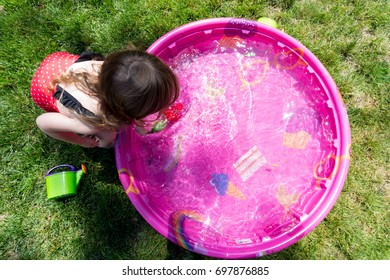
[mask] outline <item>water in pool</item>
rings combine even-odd
[[[184,247],[203,253],[225,247],[243,247],[263,243],[289,232],[298,225],[317,205],[335,168],[334,119],[327,97],[317,77],[302,58],[302,50],[288,48],[271,40],[253,40],[222,34],[207,42],[188,46],[174,56],[164,58],[178,76],[181,92],[178,102],[184,107],[181,119],[157,133],[140,136],[130,127],[120,137],[119,142],[125,152],[122,169],[131,179],[129,192],[137,194],[155,218],[168,225],[166,235]]]

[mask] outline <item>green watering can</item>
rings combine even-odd
[[[47,172],[46,176],[47,198],[50,199],[61,198],[71,196],[77,194],[77,188],[83,175],[87,173],[86,168],[84,164],[81,165],[81,169],[77,170],[74,166],[66,164],[62,164],[64,165],[59,165],[54,167]],[[59,169],[63,169],[65,168],[69,168],[69,170],[57,172],[53,172]]]

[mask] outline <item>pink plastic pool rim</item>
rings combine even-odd
[[[115,149],[119,178],[132,203],[149,224],[168,239],[185,248],[198,253],[218,258],[252,258],[274,253],[298,241],[316,227],[326,216],[337,200],[347,175],[350,157],[350,131],[346,110],[334,81],[319,60],[305,47],[295,39],[276,29],[254,21],[234,18],[216,18],[187,24],[168,33],[155,42],[147,51],[163,59],[173,70],[179,79],[181,93],[178,101],[184,108],[181,118],[176,122],[171,123],[162,131],[144,136],[139,135],[132,126],[119,133]]]

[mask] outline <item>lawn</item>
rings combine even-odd
[[[76,53],[89,50],[106,54],[124,48],[130,41],[140,49],[145,49],[161,36],[176,27],[197,20],[215,17],[240,17],[255,20],[263,15],[272,18],[279,22],[279,28],[300,41],[318,57],[332,76],[338,86],[348,111],[352,136],[352,159],[347,180],[336,204],[327,216],[310,234],[286,249],[261,259],[366,259],[390,259],[390,176],[389,167],[390,149],[389,70],[390,6],[388,1],[306,0],[301,1],[209,0],[180,1],[176,0],[146,0],[110,1],[100,0],[80,1],[0,0],[0,211],[0,259],[210,259],[181,248],[163,238],[139,215],[128,199],[118,179],[113,150],[83,148],[66,144],[46,137],[35,125],[35,119],[42,111],[34,104],[29,95],[30,82],[37,67],[45,56],[56,51]],[[59,201],[46,200],[45,174],[48,169],[63,162],[78,166],[84,162],[90,171],[84,178],[77,196]]]

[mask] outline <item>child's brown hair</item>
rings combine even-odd
[[[100,107],[104,125],[109,127],[116,128],[141,120],[147,116],[154,113],[161,112],[176,101],[179,94],[179,85],[176,77],[170,68],[163,62],[155,56],[143,51],[133,50],[127,50],[114,53],[105,58],[98,77],[97,96],[100,101]]]

